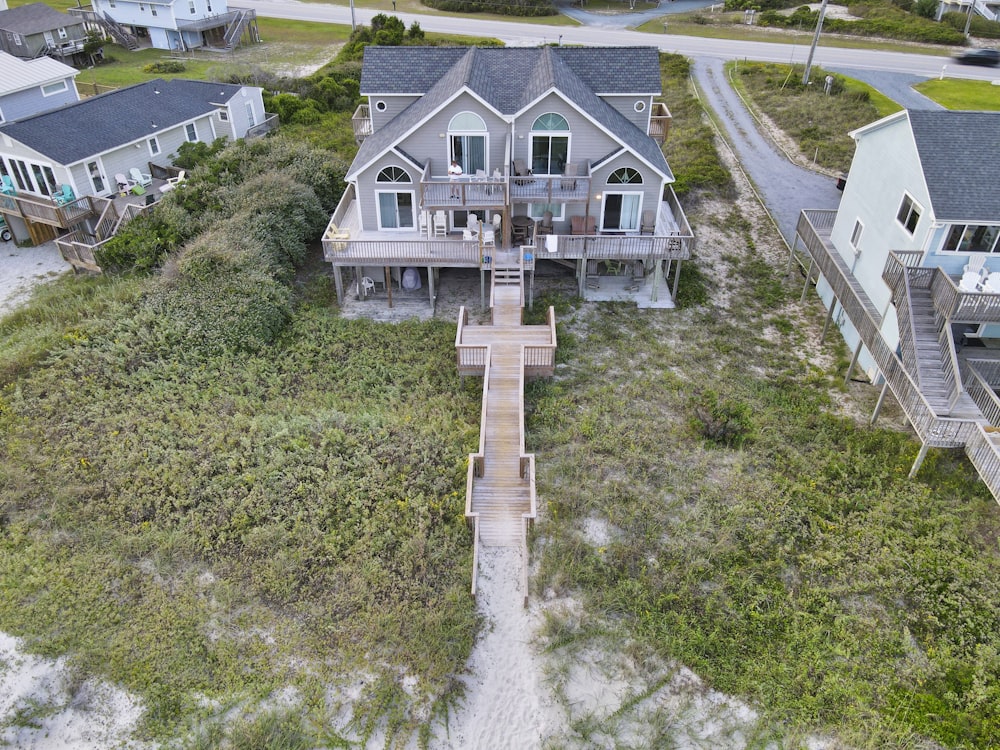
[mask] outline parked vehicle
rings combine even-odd
[[[957,63],[964,65],[975,65],[993,67],[1000,65],[1000,51],[993,49],[977,49],[958,54],[954,58]]]
[[[11,230],[6,224],[5,220],[0,216],[0,239],[4,242],[12,241],[13,237]]]

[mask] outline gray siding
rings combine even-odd
[[[642,193],[642,201],[639,210],[639,217],[644,210],[657,209],[662,199],[663,187],[663,178],[630,153],[625,153],[594,170],[591,186],[592,195],[601,194],[602,200],[592,200],[591,213],[597,217],[597,225],[599,229],[603,227],[603,196],[609,192]],[[642,175],[643,181],[642,185],[630,184],[626,185],[616,184],[608,184],[608,179],[614,171],[625,167],[634,169]]]
[[[437,113],[423,122],[418,130],[400,142],[399,147],[413,157],[422,161],[431,159],[432,177],[446,177],[449,162],[448,127],[452,117],[462,112],[469,111],[476,113],[484,120],[489,134],[487,146],[487,171],[491,173],[498,168],[504,174],[506,165],[505,160],[507,137],[507,123],[487,109],[473,97],[464,94]]]
[[[654,98],[650,95],[636,95],[632,96],[607,96],[601,97],[628,119],[643,132],[648,134],[648,128],[651,105]],[[636,105],[641,102],[642,112],[636,112]]]
[[[621,148],[621,144],[598,128],[586,115],[582,114],[555,94],[551,94],[518,116],[515,124],[515,134],[512,158],[522,158],[530,167],[531,159],[531,127],[537,117],[548,112],[555,112],[564,116],[569,123],[571,135],[570,139],[569,162],[581,163],[585,161],[593,162]]]
[[[0,101],[0,111],[5,122],[9,122],[63,106],[75,102],[78,98],[73,79],[66,79],[67,86],[66,91],[48,96],[43,95],[40,87],[36,87],[4,96]]]
[[[244,87],[239,94],[229,100],[230,120],[228,124],[217,119],[215,124],[218,137],[225,136],[232,139],[242,138],[251,126],[246,111],[248,102],[253,111],[255,125],[261,124],[265,117],[261,89],[256,87]]]
[[[378,222],[376,189],[383,190],[395,190],[399,192],[413,191],[415,211],[419,198],[419,185],[421,177],[420,170],[395,154],[389,153],[381,157],[358,176],[357,193],[359,197],[359,210],[364,230],[378,230]],[[376,183],[376,178],[381,170],[390,165],[405,169],[410,176],[412,181],[409,185],[401,183],[392,185]]]
[[[370,116],[372,120],[373,129],[376,130],[382,127],[389,122],[419,98],[419,96],[379,96],[369,96],[369,106]],[[384,112],[377,111],[376,103],[380,101],[386,103],[386,108]]]

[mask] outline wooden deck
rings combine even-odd
[[[494,269],[491,288],[492,321],[490,325],[468,326],[465,308],[461,309],[456,342],[459,372],[463,374],[482,374],[484,379],[479,450],[469,457],[466,505],[466,516],[475,531],[476,560],[480,546],[520,547],[522,551],[522,577],[526,579],[527,571],[526,531],[536,514],[534,456],[525,453],[523,389],[526,374],[551,375],[554,370],[555,331],[554,310],[550,307],[547,325],[522,325],[523,272],[520,266]],[[477,572],[474,565],[471,591],[475,595]]]

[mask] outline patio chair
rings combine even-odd
[[[644,210],[642,213],[640,228],[640,234],[655,234],[656,226],[656,215],[654,210]]]
[[[515,178],[527,178],[531,176],[531,171],[527,166],[523,159],[515,159],[513,163],[514,165],[514,172]],[[520,186],[532,184],[534,180],[528,179],[514,179],[513,184],[517,186]]]
[[[959,282],[959,289],[964,292],[977,293],[981,291],[981,287],[983,280],[981,273],[977,271],[965,271],[962,276]]]
[[[566,163],[564,169],[564,177],[570,177],[575,178],[578,174],[578,166],[574,163]],[[564,190],[575,190],[577,186],[577,182],[576,179],[562,179],[560,182],[560,188]]]
[[[118,193],[123,197],[127,194],[130,188],[130,184],[128,178],[122,173],[115,173],[115,180]]]
[[[152,178],[150,174],[143,173],[137,168],[134,167],[129,169],[129,175],[132,183],[145,187],[146,187],[152,184]]]
[[[173,190],[185,181],[186,177],[186,171],[181,169],[176,177],[168,178],[164,185],[160,186],[159,190],[162,194]]]
[[[478,234],[481,230],[481,226],[480,222],[478,218],[475,214],[469,214],[467,218],[467,226],[469,230],[475,234]]]
[[[428,213],[425,211],[420,211],[418,214],[418,228],[421,235],[428,234]]]
[[[374,293],[375,283],[372,278],[366,276],[361,278],[359,286],[360,297],[367,297],[369,294]]]
[[[473,233],[470,229],[467,228],[462,230],[463,238],[464,241],[473,241],[477,239],[477,235]]]
[[[1000,272],[989,273],[988,277],[982,282],[982,291],[993,294],[1000,294]]]
[[[495,249],[495,234],[493,230],[482,230],[482,244],[484,248],[491,248]]]
[[[16,195],[16,190],[10,176],[5,174],[5,175],[0,176],[0,192],[7,195]]]
[[[443,210],[439,210],[435,212],[433,219],[433,233],[435,237],[445,237],[447,234],[447,218]]]
[[[536,235],[550,235],[554,233],[553,220],[553,215],[551,211],[545,211],[541,220],[536,226],[535,231]]]
[[[76,198],[71,187],[67,184],[63,184],[58,192],[57,192],[52,196],[58,205],[64,205],[76,200]]]

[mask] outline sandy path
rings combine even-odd
[[[71,269],[70,265],[63,260],[53,241],[36,247],[20,248],[12,241],[0,244],[0,315],[6,314],[25,301],[30,295],[31,289],[38,283],[50,280]]]

